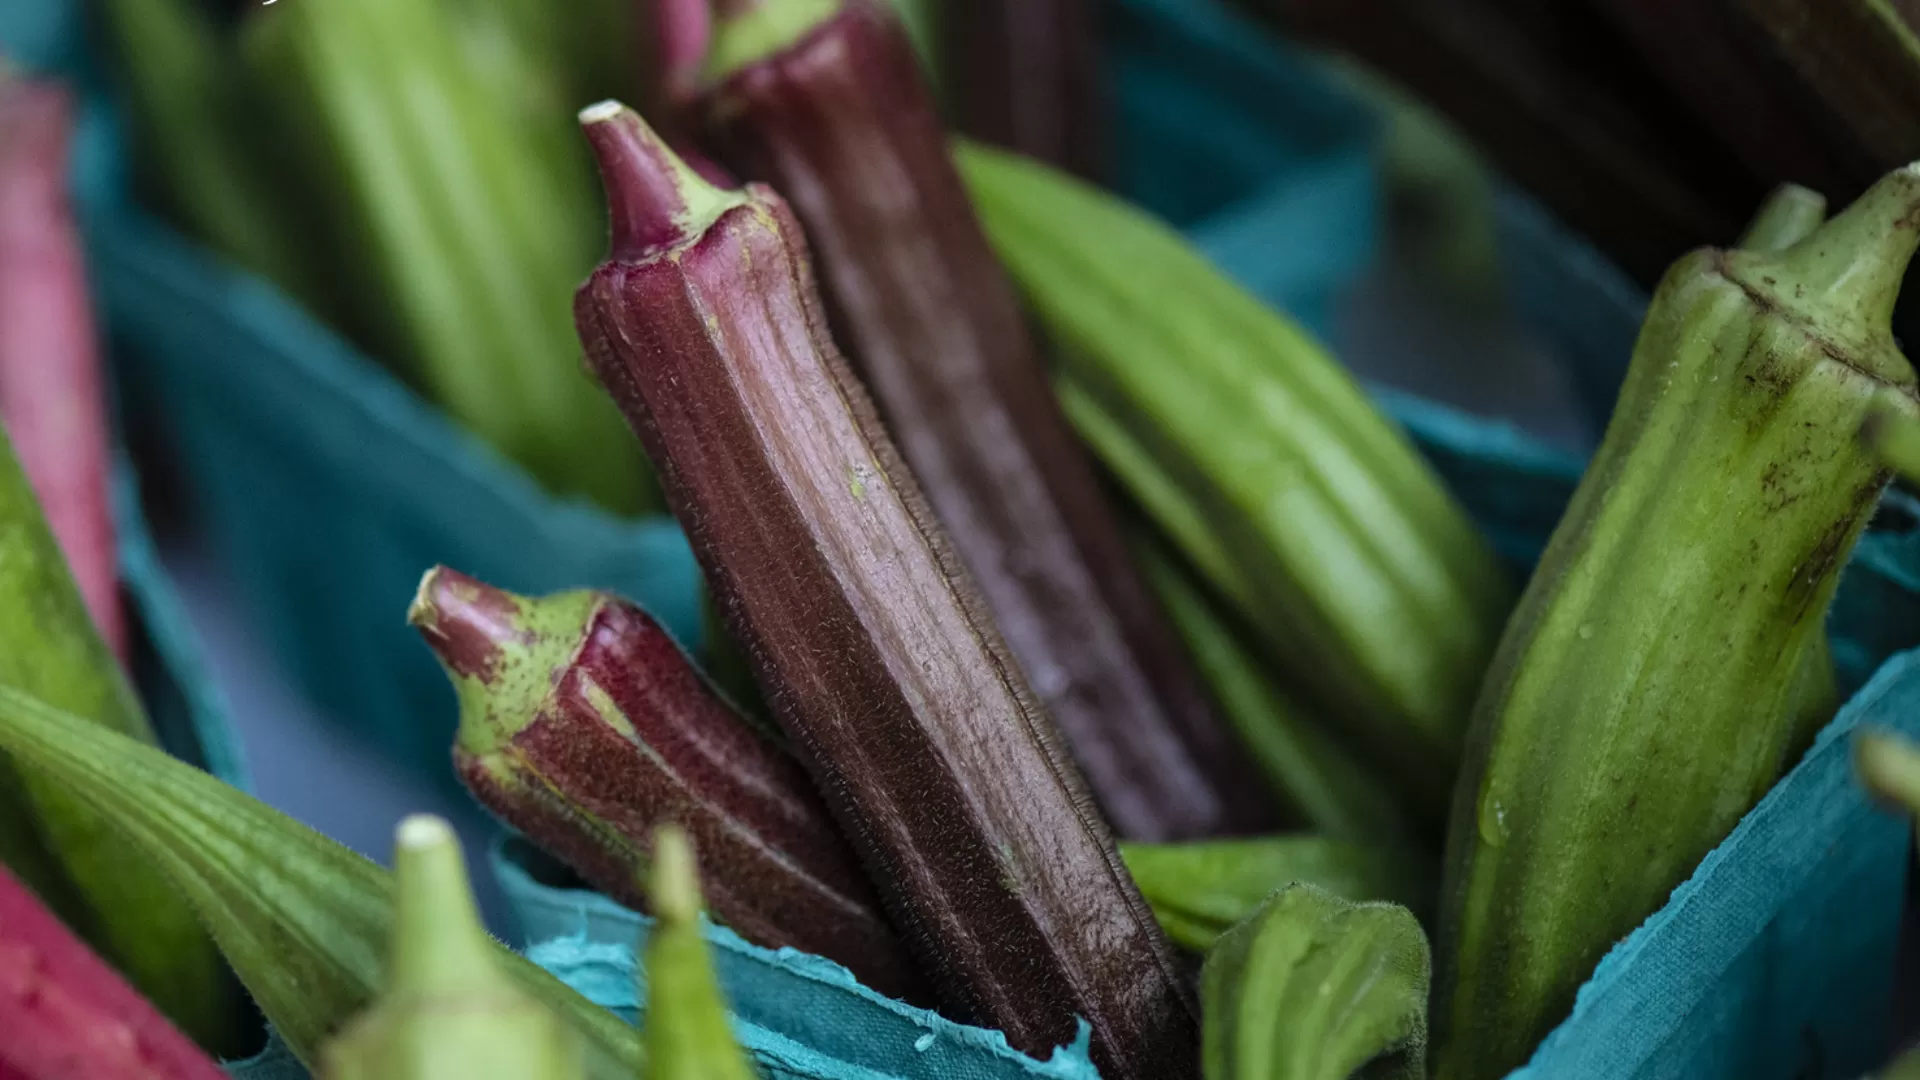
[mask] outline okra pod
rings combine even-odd
[[[658,831],[653,845],[657,854],[648,889],[657,918],[646,947],[647,1010],[643,1024],[648,1063],[647,1080],[753,1080],[756,1074],[734,1036],[700,923],[701,896],[693,849],[686,834],[669,826]]]
[[[1223,936],[1208,957],[1201,976],[1205,1018],[1205,1075],[1211,1080],[1413,1080],[1424,1080],[1430,962],[1427,941],[1416,919],[1404,908],[1378,903],[1354,904],[1310,885],[1295,885],[1278,892],[1253,915]]]
[[[500,968],[496,946],[484,931],[471,893],[457,836],[443,819],[418,814],[401,821],[395,836],[392,932],[380,994],[373,1003],[327,1043],[322,1053],[321,1080],[579,1080],[583,1073],[576,1037],[552,1011],[517,987]]]
[[[72,933],[22,882],[0,865],[0,1033],[0,1075],[13,1080],[224,1080],[226,1074]]]
[[[100,634],[117,657],[126,657],[127,641],[118,588],[117,548],[109,503],[110,447],[104,379],[80,244],[67,196],[71,104],[65,90],[10,78],[0,70],[0,416]]]
[[[941,70],[949,86],[952,109],[958,129],[968,136],[1097,181],[1106,171],[1105,123],[1107,107],[1102,93],[1098,5],[1094,0],[948,0],[939,11]]]
[[[1335,361],[1294,324],[1227,279],[1170,228],[1053,169],[964,143],[957,157],[993,242],[1060,351],[1063,401],[1078,429],[1190,562],[1262,637],[1271,656],[1326,712],[1352,726],[1378,762],[1390,769],[1418,814],[1438,824],[1456,767],[1474,694],[1510,604],[1510,587],[1492,551],[1414,447]]]
[[[30,821],[81,907],[61,912],[101,954],[120,969],[137,988],[202,1045],[216,1051],[232,1049],[239,1018],[231,978],[191,908],[141,850],[67,787],[13,762],[14,774],[0,780],[0,813]],[[0,432],[0,613],[0,686],[31,695],[97,725],[152,744],[156,739],[130,683],[95,627],[6,437]]]
[[[1784,251],[1697,251],[1672,267],[1650,307],[1613,420],[1503,639],[1480,700],[1452,819],[1440,925],[1437,1076],[1449,1080],[1504,1076],[1572,1006],[1576,990],[1610,946],[1652,913],[1772,784],[1803,721],[1795,713],[1807,651],[1820,633],[1839,576],[1890,474],[1855,434],[1876,406],[1918,416],[1914,372],[1891,338],[1891,311],[1917,240],[1911,223],[1920,212],[1920,166],[1892,173],[1842,213]]]
[[[1438,883],[1438,864],[1429,853],[1341,841],[1311,834],[1162,845],[1122,844],[1121,852],[1129,871],[1169,936],[1182,947],[1205,954],[1220,936],[1249,917],[1274,893],[1291,884],[1309,884],[1347,900],[1392,902],[1417,913],[1430,912]]]
[[[449,0],[329,0],[320,4],[259,7],[246,15],[243,56],[289,143],[284,154],[299,163],[299,192],[326,226],[339,278],[352,284],[347,329],[414,379],[454,417],[557,493],[586,495],[614,511],[637,512],[651,505],[645,462],[618,417],[583,374],[568,317],[567,292],[593,264],[597,223],[589,164],[570,141],[563,113],[531,116],[506,93],[533,59],[515,52],[527,45],[497,34],[495,71],[477,63]]]
[[[266,1018],[301,1062],[317,1068],[323,1043],[374,1000],[395,925],[394,886],[389,871],[189,764],[0,685],[0,745],[27,773],[58,784],[101,814],[145,856],[164,869],[175,889],[199,912]],[[506,947],[495,945],[494,959],[519,990],[542,1002],[579,1035],[589,1080],[630,1080],[644,1063],[638,1036],[629,1025]]]
[[[881,0],[747,0],[721,6],[701,109],[724,162],[744,176],[767,181],[788,197],[816,254],[836,333],[873,394],[888,428],[1042,704],[1058,724],[1117,834],[1131,839],[1166,840],[1254,832],[1276,821],[1230,732],[1214,717],[1131,558],[1093,466],[1061,411],[1016,297],[971,210],[930,95],[897,17]]]
[[[745,645],[770,704],[948,1008],[962,1017],[1002,1028],[1015,1048],[1042,1053],[1075,1037],[1077,1016],[1092,1025],[1094,1058],[1109,1079],[1193,1077],[1197,1061],[1194,1015],[1171,950],[1131,882],[1050,721],[1039,708],[829,334],[798,223],[776,193],[762,186],[727,192],[703,182],[629,109],[607,102],[581,114],[601,163],[613,220],[612,255],[579,292],[576,315],[591,364],[645,441],[730,628]]]
[[[758,733],[708,685],[662,627],[638,607],[608,594],[581,590],[538,599],[515,596],[443,567],[427,573],[408,618],[435,651],[458,691],[462,716],[452,755],[459,776],[481,804],[606,893],[636,910],[648,910],[640,881],[651,861],[650,840],[657,826],[674,821],[697,838],[708,855],[715,916],[748,940],[768,948],[792,947],[840,962],[868,985],[892,996],[916,996],[919,984],[904,946],[888,924],[856,858],[797,762]]]
[[[1231,723],[1245,749],[1291,816],[1328,836],[1353,840],[1404,841],[1420,835],[1396,791],[1327,731],[1309,704],[1279,684],[1242,641],[1240,628],[1172,554],[1144,542],[1135,549],[1171,620],[1209,685],[1221,714]]]

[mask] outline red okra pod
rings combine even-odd
[[[748,178],[767,181],[789,198],[815,249],[836,333],[872,390],[885,422],[1042,703],[1058,724],[1116,832],[1129,839],[1163,841],[1262,831],[1276,820],[1241,747],[1214,714],[1133,561],[1091,462],[1058,404],[1018,300],[972,210],[908,39],[892,11],[878,0],[753,0],[750,13],[720,14],[700,112],[726,165]],[[766,26],[778,16],[786,33],[769,36]]]
[[[99,349],[82,256],[66,193],[72,105],[65,90],[11,78],[0,71],[0,416],[100,634],[118,656],[126,656],[126,634],[118,591],[117,552],[109,498],[110,441]]]
[[[1092,1025],[1094,1057],[1108,1080],[1176,1080],[1197,1075],[1197,1033],[1193,1004],[1170,949],[1138,894],[1049,719],[1038,706],[827,330],[801,231],[781,197],[762,185],[727,193],[704,183],[631,111],[609,102],[581,114],[602,169],[611,208],[612,254],[577,295],[576,314],[590,364],[646,443],[732,633],[744,643],[769,703],[946,1004],[964,1018],[1001,1027],[1017,1049],[1042,1053],[1075,1037],[1077,1016]]]
[[[651,863],[651,837],[662,824],[677,824],[697,840],[705,856],[714,917],[757,945],[798,948],[840,962],[875,990],[911,997],[920,984],[859,865],[801,768],[783,750],[770,744],[708,684],[664,629],[642,609],[613,595],[583,590],[537,599],[511,594],[444,567],[427,573],[408,616],[447,669],[461,700],[461,721],[453,752],[458,775],[482,804],[602,891],[636,910],[649,910],[641,884]]]
[[[27,887],[0,866],[0,1077],[12,1080],[223,1080],[226,1074],[48,911]]]

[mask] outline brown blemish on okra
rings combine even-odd
[[[841,837],[803,770],[719,695],[661,627],[640,608],[608,594],[580,591],[538,599],[515,596],[440,567],[425,577],[409,618],[445,662],[461,701],[461,724],[453,752],[457,773],[483,805],[613,898],[644,912],[647,898],[636,882],[650,863],[650,837],[662,822],[679,822],[707,852],[714,916],[750,941],[769,948],[793,947],[839,961],[875,990],[912,999],[924,993],[903,945],[888,924],[849,844]],[[491,660],[478,675],[458,665],[483,643]],[[446,642],[461,643],[462,653],[444,652]]]
[[[962,1017],[1002,1028],[1015,1048],[1042,1054],[1073,1039],[1080,1016],[1093,1027],[1093,1056],[1108,1080],[1179,1080],[1197,1075],[1197,1023],[1185,977],[1126,872],[1048,718],[1036,707],[872,410],[827,333],[802,234],[783,201],[767,187],[700,194],[731,203],[706,226],[650,260],[610,260],[580,290],[575,307],[589,359],[660,465],[672,505],[770,704],[948,1008]],[[623,140],[660,145],[638,116],[610,104],[582,114],[599,147]],[[653,190],[654,178],[630,178],[623,169],[650,153],[619,153],[601,159],[609,189]],[[625,236],[652,231],[693,195],[688,192],[651,209],[652,221],[613,220],[616,251]],[[848,490],[844,470],[859,461],[876,469],[863,499]],[[623,193],[611,201],[627,214],[646,209]]]

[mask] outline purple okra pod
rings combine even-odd
[[[768,182],[788,198],[814,249],[836,337],[871,389],[884,421],[1041,703],[1056,721],[1115,832],[1129,840],[1168,841],[1264,832],[1278,821],[1243,747],[1213,711],[1129,551],[1092,462],[1060,407],[1016,294],[989,244],[948,151],[948,138],[901,24],[882,0],[733,0],[720,6],[698,112],[724,164],[746,178]]]
[[[1108,1080],[1180,1080],[1198,1075],[1196,1012],[1180,967],[1126,871],[1049,717],[1039,708],[861,388],[830,339],[800,227],[779,195],[761,185],[725,192],[703,181],[628,108],[608,102],[581,113],[610,199],[612,254],[576,296],[576,316],[590,364],[646,443],[732,633],[744,644],[772,711],[841,824],[945,1005],[963,1018],[1002,1028],[1015,1048],[1041,1054],[1076,1037],[1077,1017],[1091,1025],[1093,1055]]]
[[[771,744],[708,684],[668,634],[641,608],[604,592],[578,591],[537,599],[516,596],[444,567],[429,572],[408,615],[456,684],[462,714],[453,754],[459,776],[482,804],[607,894],[636,910],[647,910],[642,886],[656,828],[675,823],[701,844],[713,917],[757,945],[800,949],[840,962],[872,988],[897,996],[920,997],[914,968],[857,862],[804,773],[784,750]]]

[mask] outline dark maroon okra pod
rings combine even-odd
[[[1231,733],[1217,720],[1133,560],[1091,462],[1061,410],[1016,296],[975,217],[908,39],[891,10],[875,0],[750,0],[752,13],[719,17],[700,113],[724,163],[749,179],[765,180],[786,196],[807,230],[839,339],[864,377],[896,442],[1045,708],[1058,724],[1116,832],[1129,840],[1164,841],[1260,831],[1276,823],[1264,786]],[[770,38],[764,26],[777,15],[788,33]]]
[[[1096,0],[961,0],[940,4],[942,65],[958,126],[965,134],[1098,181],[1105,171],[1105,104],[1102,94]]]
[[[636,910],[647,910],[642,881],[650,864],[651,838],[662,824],[677,823],[699,843],[712,915],[750,941],[766,947],[789,946],[837,960],[872,988],[897,996],[919,997],[921,982],[855,857],[804,772],[785,751],[766,742],[703,678],[665,630],[642,609],[611,594],[581,590],[538,599],[513,595],[444,567],[427,574],[408,615],[454,681],[462,711],[453,754],[458,775],[482,804],[602,891]]]
[[[1092,1024],[1094,1057],[1109,1080],[1176,1080],[1198,1074],[1195,1008],[1174,957],[1121,863],[1078,773],[1024,682],[829,334],[798,225],[779,196],[763,186],[725,193],[698,179],[631,111],[610,102],[581,114],[609,190],[613,253],[577,295],[576,314],[589,361],[644,440],[734,635],[744,643],[771,705],[947,1006],[963,1017],[1004,1029],[1013,1045],[1040,1054],[1075,1037],[1077,1016]]]

